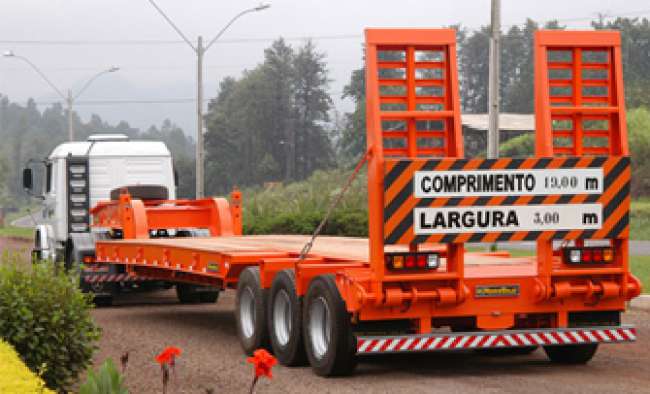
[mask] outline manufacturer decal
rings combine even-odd
[[[519,285],[486,285],[482,286],[475,286],[475,297],[479,298],[496,297],[517,297],[520,293],[520,289]]]

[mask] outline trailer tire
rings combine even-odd
[[[242,271],[239,277],[236,296],[235,309],[237,332],[242,348],[247,355],[252,355],[254,351],[260,348],[269,348],[269,340],[267,320],[266,314],[267,310],[267,291],[261,287],[259,267],[248,267]]]
[[[303,317],[303,335],[305,343],[306,354],[314,372],[321,376],[342,376],[351,374],[354,370],[357,362],[356,351],[356,339],[352,332],[351,317],[341,296],[336,285],[334,275],[329,274],[318,276],[312,280],[304,300]]]
[[[525,347],[501,348],[494,348],[478,349],[474,351],[482,355],[493,356],[504,356],[523,355],[527,355],[532,353],[536,351],[540,346],[523,346]]]
[[[597,343],[590,343],[592,344],[571,345],[549,346],[544,346],[544,350],[548,358],[554,363],[567,364],[585,364],[591,360],[597,351],[598,345]]]
[[[295,281],[295,272],[291,269],[286,269],[277,273],[273,281],[268,300],[268,322],[270,342],[275,356],[283,366],[297,366],[304,365],[306,361],[302,332],[302,299],[297,295]]]
[[[219,295],[219,291],[205,291],[199,293],[200,301],[202,303],[215,303],[218,301]]]

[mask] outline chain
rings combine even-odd
[[[313,233],[310,239],[303,247],[297,262],[299,263],[303,261],[312,248],[315,240],[320,234],[332,213],[350,187],[352,183],[368,159],[369,151],[367,151],[360,159],[356,165],[354,170],[347,180],[342,190],[330,204],[323,218]]]

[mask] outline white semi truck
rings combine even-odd
[[[141,141],[131,140],[124,134],[94,134],[85,141],[66,142],[57,146],[45,160],[31,160],[23,172],[23,185],[30,195],[42,200],[42,214],[36,226],[34,239],[33,260],[63,261],[67,270],[80,268],[80,285],[82,290],[94,293],[96,303],[102,305],[111,304],[114,295],[122,290],[141,287],[146,278],[138,278],[119,271],[119,267],[103,268],[99,270],[90,269],[82,264],[83,256],[94,256],[94,243],[97,238],[120,238],[122,234],[114,231],[110,232],[91,228],[90,208],[100,201],[119,198],[120,189],[127,188],[131,196],[144,200],[172,200],[176,198],[177,177],[174,170],[172,156],[166,145],[159,141]],[[219,294],[214,289],[178,284],[176,289],[181,302],[214,302]],[[44,173],[42,190],[39,194],[33,190],[33,168],[36,163]],[[181,232],[160,232],[150,236],[190,236],[196,234],[189,230]]]

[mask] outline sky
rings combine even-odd
[[[153,124],[159,125],[168,117],[191,135],[195,135],[196,57],[193,51],[166,22],[147,0],[0,0],[0,52],[11,50],[35,63],[60,90],[76,92],[93,75],[112,66],[121,67],[118,72],[102,75],[79,97],[76,109],[86,121],[94,112],[113,124],[123,119],[135,127],[146,128]],[[226,76],[239,77],[244,70],[253,68],[263,60],[263,51],[275,38],[284,37],[293,46],[300,46],[307,37],[311,37],[319,50],[326,53],[330,79],[330,91],[338,112],[349,111],[353,104],[340,98],[343,87],[348,81],[351,71],[362,66],[362,34],[365,27],[416,27],[433,28],[459,23],[469,28],[477,28],[490,22],[490,0],[391,0],[267,0],[270,9],[245,15],[233,24],[205,56],[204,84],[206,101],[217,94],[219,81]],[[650,6],[646,0],[543,0],[502,0],[502,23],[504,30],[514,24],[522,24],[528,16],[537,21],[558,19],[569,28],[584,28],[599,14],[610,16],[650,17]],[[239,11],[259,5],[259,0],[155,0],[158,5],[193,42],[201,34],[208,41]],[[27,64],[16,59],[2,57],[0,61],[0,93],[23,105],[29,97],[36,99],[40,108],[60,98]]]

